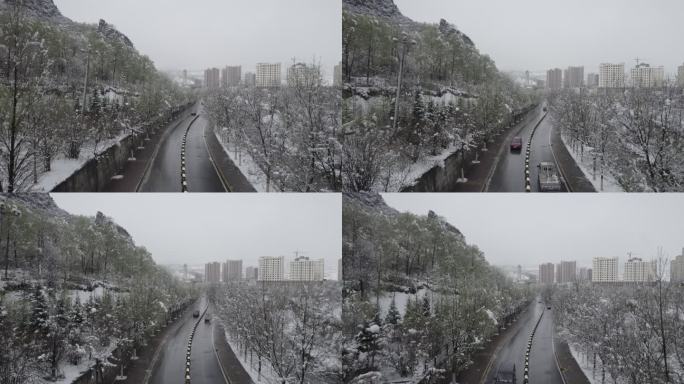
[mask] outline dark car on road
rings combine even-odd
[[[197,116],[197,113],[196,112],[192,112],[191,115],[192,116]]]
[[[211,317],[208,313],[206,316],[205,314],[204,321],[206,323],[210,323],[211,319]]]
[[[490,384],[498,384],[509,383],[516,384],[516,373],[515,364],[511,364],[513,365],[506,366],[499,368],[499,369]]]
[[[510,149],[513,151],[520,151],[522,148],[523,143],[522,142],[522,138],[518,136],[515,136],[511,141],[510,145]]]
[[[551,308],[551,306],[549,305],[547,305],[547,310],[550,310]]]
[[[196,318],[198,318],[200,314],[199,310],[195,310],[193,313],[193,317]]]

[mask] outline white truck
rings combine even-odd
[[[540,192],[561,191],[561,180],[554,164],[550,162],[542,162],[537,165],[539,171],[538,174],[538,183]]]

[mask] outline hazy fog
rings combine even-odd
[[[499,69],[540,71],[555,67],[564,68],[571,65],[585,65],[585,73],[596,71],[601,62],[624,62],[627,68],[633,67],[637,56],[652,65],[663,65],[666,72],[672,74],[684,61],[681,38],[684,34],[682,19],[684,12],[684,2],[680,0],[658,0],[646,2],[634,0],[580,0],[572,1],[550,0],[461,0],[457,1],[441,0],[395,0],[401,11],[407,16],[417,21],[436,23],[442,18],[457,25],[459,29],[471,37],[482,53],[489,54],[496,62]]]
[[[661,245],[666,255],[670,258],[680,254],[684,245],[682,233],[682,219],[684,215],[684,194],[487,194],[383,194],[387,203],[398,210],[424,214],[431,210],[444,217],[464,234],[468,243],[476,245],[485,252],[486,259],[494,264],[535,267],[542,262],[557,262],[561,260],[577,261],[578,265],[591,266],[591,261],[594,256],[619,257],[621,263],[626,260],[628,251],[645,260],[649,260],[657,255],[657,247]]]
[[[282,62],[284,67],[295,57],[300,61],[312,62],[313,58],[320,59],[328,77],[332,78],[332,67],[341,60],[341,0],[159,0],[54,0],[61,12],[74,21],[96,23],[101,18],[114,25],[131,39],[139,50],[150,57],[160,69],[177,69],[200,70],[210,67],[222,67],[228,65],[243,65],[243,71],[252,70],[257,62]]]
[[[144,246],[151,252],[156,262],[162,264],[184,264],[196,265],[211,261],[224,261],[228,259],[243,259],[243,267],[257,265],[259,256],[283,256],[293,260],[295,251],[302,251],[303,255],[313,258],[325,258],[325,270],[329,276],[336,276],[338,260],[341,256],[341,198],[339,194],[149,194],[63,193],[51,195],[59,206],[70,213],[93,216],[99,211],[112,218],[129,232],[137,244]]]

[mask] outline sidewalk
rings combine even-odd
[[[584,374],[581,368],[570,352],[568,344],[565,342],[560,340],[556,337],[554,337],[554,342],[555,352],[561,373],[567,384],[590,384],[590,382]]]
[[[539,109],[535,108],[524,117],[521,122],[496,136],[493,142],[488,144],[488,152],[480,152],[478,159],[481,163],[475,164],[469,162],[465,169],[465,177],[469,180],[465,183],[460,184],[451,192],[483,192],[488,181],[496,166],[499,161],[503,149],[507,147],[511,139],[515,136],[530,123],[529,118],[535,115]]]
[[[209,152],[224,182],[232,192],[257,192],[253,186],[234,163],[226,152],[213,131],[209,126],[211,125],[206,123],[204,135]]]
[[[251,384],[253,382],[250,376],[245,370],[233,351],[230,347],[225,337],[225,332],[223,327],[218,321],[213,329],[214,329],[214,345],[221,367],[231,383],[240,384]]]
[[[552,125],[551,130],[552,148],[559,166],[565,179],[570,192],[597,192],[591,182],[586,177],[583,172],[576,163],[563,142],[560,135],[559,129]]]

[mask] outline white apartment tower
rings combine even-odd
[[[281,63],[258,63],[256,66],[256,79],[255,77],[256,86],[264,88],[267,87],[279,87],[281,84]]]
[[[258,281],[284,281],[284,256],[274,257],[268,256],[264,256],[259,258],[258,269]]]
[[[227,260],[223,266],[223,282],[236,281],[241,280],[242,276],[242,260]]]
[[[311,260],[307,257],[297,257],[295,260],[290,262],[289,271],[289,280],[296,281],[322,281],[324,278],[324,259]]]
[[[594,257],[592,265],[592,282],[596,282],[600,283],[607,282],[614,282],[618,281],[618,258]]]
[[[627,282],[647,282],[655,280],[656,270],[656,265],[655,261],[644,262],[639,258],[631,258],[625,263],[624,270],[623,280]]]
[[[624,63],[617,64],[607,63],[601,63],[599,69],[599,88],[624,88],[625,80]]]
[[[664,69],[662,66],[656,67],[652,67],[648,64],[642,63],[635,66],[637,67],[632,68],[630,73],[633,87],[638,88],[646,88],[661,87],[664,83]]]

